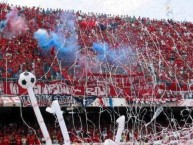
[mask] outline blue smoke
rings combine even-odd
[[[76,18],[74,13],[69,12],[65,12],[61,14],[60,19],[62,22],[61,24],[57,26],[57,30],[56,32],[60,34],[65,35],[65,33],[69,34],[71,34],[66,37],[65,38],[65,42],[60,51],[58,55],[59,58],[64,59],[66,60],[64,61],[74,62],[76,60],[77,56],[76,57],[78,50],[79,46],[78,45],[78,39],[76,29]]]
[[[54,32],[52,32],[48,33],[47,30],[43,29],[39,29],[38,31],[34,33],[34,38],[37,40],[38,44],[38,45],[42,50],[46,52],[50,51],[53,46],[57,52],[58,50],[58,57],[60,58],[64,58],[65,56],[65,60],[72,61],[74,61],[73,60],[78,49],[76,42],[76,38],[75,40],[74,37],[65,38],[61,35]]]
[[[39,46],[42,50],[46,52],[50,50],[54,47],[57,52],[58,52],[57,55],[59,59],[64,60],[67,62],[74,62],[76,58],[76,54],[78,50],[79,47],[77,43],[77,36],[75,22],[75,16],[73,13],[69,12],[63,12],[60,17],[60,21],[55,28],[55,32],[49,32],[48,34],[47,30],[43,29],[39,29],[38,31],[34,33],[34,37],[37,41]]]
[[[107,55],[109,52],[109,47],[107,43],[93,43],[92,49],[96,54],[97,52],[97,58],[101,61],[103,61],[107,59]]]
[[[125,63],[125,62],[128,58],[128,50],[129,52],[128,48],[120,48],[113,50],[109,51],[108,56],[108,61],[112,63],[112,64],[119,65],[123,63]]]
[[[116,66],[123,65],[124,65],[127,60],[131,58],[133,54],[130,48],[128,47],[122,47],[114,49],[111,49],[108,45],[107,43],[95,43],[97,42],[93,43],[92,49],[97,55],[97,59],[100,61],[107,62],[111,64],[118,65]]]
[[[66,40],[62,40],[62,37],[59,35],[53,32],[51,32],[50,35],[49,45],[50,47],[54,47],[57,49],[55,50],[59,50],[62,46],[63,48],[64,42]]]
[[[38,42],[38,46],[44,51],[48,51],[53,47],[57,50],[58,50],[64,46],[64,40],[61,39],[63,38],[59,35],[53,32],[48,33],[47,30],[43,29],[38,29],[38,31],[34,33],[34,37],[37,41]]]
[[[43,50],[45,51],[50,50],[51,46],[50,45],[50,37],[47,31],[48,30],[42,29],[38,29],[38,31],[34,33],[34,37],[37,41],[38,42],[38,46]]]

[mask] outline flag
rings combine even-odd
[[[98,96],[88,96],[84,97],[74,97],[74,99],[75,99],[77,103],[81,104],[83,106],[88,106],[93,102],[94,102],[97,97]]]

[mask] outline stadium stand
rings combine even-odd
[[[168,101],[177,101],[183,99],[192,99],[193,75],[192,71],[193,65],[192,55],[193,41],[193,22],[178,22],[171,20],[159,20],[146,18],[125,16],[114,16],[103,14],[95,14],[91,13],[87,14],[81,12],[65,11],[71,13],[76,14],[76,25],[75,29],[77,33],[79,49],[82,55],[86,55],[91,58],[96,58],[96,52],[92,51],[93,42],[106,42],[114,50],[126,46],[130,48],[136,57],[134,62],[127,62],[123,65],[115,66],[111,65],[111,71],[107,72],[105,63],[101,63],[102,74],[105,74],[105,79],[112,75],[119,75],[125,77],[132,77],[133,79],[126,83],[121,82],[122,86],[131,88],[126,96],[120,95],[116,95],[111,97],[124,97],[129,102],[138,101],[145,102],[151,102],[151,95],[157,101],[164,103]],[[82,67],[81,61],[73,62],[69,64],[77,64],[70,66],[61,64],[59,60],[55,59],[56,50],[53,48],[46,54],[39,48],[37,42],[33,37],[34,33],[41,27],[49,31],[54,31],[57,25],[60,25],[59,17],[64,11],[60,10],[43,9],[34,7],[32,8],[16,6],[20,16],[25,17],[28,27],[25,28],[25,32],[16,37],[15,35],[10,39],[3,37],[3,31],[0,31],[0,78],[2,83],[12,82],[16,82],[20,73],[27,70],[33,72],[39,80],[45,83],[64,80],[66,84],[71,85],[79,84],[81,87],[81,83],[90,72],[86,71],[85,67]],[[25,145],[25,141],[29,144],[39,144],[36,136],[33,131],[24,125],[13,122],[2,126],[4,128],[0,130],[0,145],[21,144]],[[99,142],[103,141],[107,138],[113,138],[114,130],[110,130],[109,122],[103,122],[100,130],[90,127],[89,133],[86,127],[82,129],[74,129],[70,130],[70,138],[73,143],[89,142]],[[6,19],[6,14],[10,11],[12,6],[6,3],[0,3],[0,21]],[[48,131],[52,132],[51,137],[55,143],[62,143],[60,131],[50,126]],[[123,137],[123,141],[136,140],[141,139],[136,130],[132,132],[126,131]],[[181,130],[181,134],[177,137],[181,137],[185,140],[186,138],[192,138],[192,134],[187,136]],[[171,135],[166,134],[157,134],[158,139]],[[71,32],[65,31],[65,38],[70,37]],[[149,141],[156,136],[150,136],[143,139]],[[40,130],[37,129],[37,136],[41,138]],[[4,90],[0,94],[4,95],[8,93]],[[32,128],[38,128],[33,123]],[[115,84],[111,81],[113,87],[116,88]],[[74,73],[75,68],[78,72]],[[170,139],[175,136],[172,134]],[[97,119],[93,116],[93,120]],[[69,124],[68,128],[72,128]],[[74,134],[79,134],[78,137]],[[101,101],[102,106],[104,107]]]
[[[78,33],[78,43],[82,52],[94,57],[96,55],[91,48],[94,42],[98,41],[101,42],[106,42],[114,49],[121,47],[121,45],[125,44],[129,45],[132,50],[137,53],[137,59],[134,66],[130,69],[127,63],[124,70],[115,72],[124,74],[127,69],[127,76],[134,74],[141,74],[145,78],[140,80],[140,84],[148,82],[156,82],[162,89],[173,90],[191,90],[192,78],[192,51],[187,50],[192,48],[192,22],[177,22],[170,20],[151,20],[147,18],[138,18],[126,16],[114,16],[89,14],[83,14],[80,12],[71,12],[76,14],[76,20],[77,24],[75,29]],[[45,10],[38,8],[17,7],[19,11],[19,14],[24,16],[27,22],[28,27],[26,30],[25,34],[19,36],[11,39],[0,37],[1,46],[0,61],[0,76],[2,80],[17,78],[21,72],[26,70],[34,72],[37,78],[42,78],[46,80],[61,79],[61,78],[66,79],[67,75],[74,75],[70,72],[64,71],[64,73],[61,72],[57,63],[54,59],[54,49],[51,50],[49,55],[45,56],[38,46],[36,41],[33,37],[34,32],[39,28],[44,28],[50,31],[55,29],[56,24],[60,23],[57,20],[62,10]],[[6,14],[11,10],[11,6],[8,4],[1,3],[1,20],[6,19]],[[137,90],[137,93],[147,93],[148,89],[141,89],[141,91]],[[69,37],[70,32],[66,32],[66,37]],[[139,83],[139,80],[137,80],[132,84]],[[50,71],[45,75],[44,75],[47,71],[50,67]],[[150,64],[148,67],[147,63]],[[68,67],[65,68],[67,71]]]

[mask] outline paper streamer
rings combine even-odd
[[[156,111],[153,116],[150,122],[144,125],[147,127],[150,123],[151,125],[151,122],[155,120],[160,114],[163,110],[163,107],[161,106],[157,108]]]

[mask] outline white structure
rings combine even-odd
[[[33,108],[37,119],[40,127],[43,134],[43,136],[46,142],[46,145],[52,145],[52,142],[46,126],[44,122],[43,118],[38,105],[37,100],[35,97],[33,90],[33,88],[36,82],[36,78],[35,77],[32,73],[28,72],[23,72],[22,74],[21,72],[18,82],[22,88],[27,89],[31,102]]]
[[[59,100],[56,100],[52,102],[51,108],[49,107],[46,108],[46,111],[53,114],[56,114],[60,127],[61,131],[63,136],[64,142],[65,145],[70,145],[70,140],[66,125],[64,121],[63,115],[62,115],[63,113],[60,108],[58,101]]]

